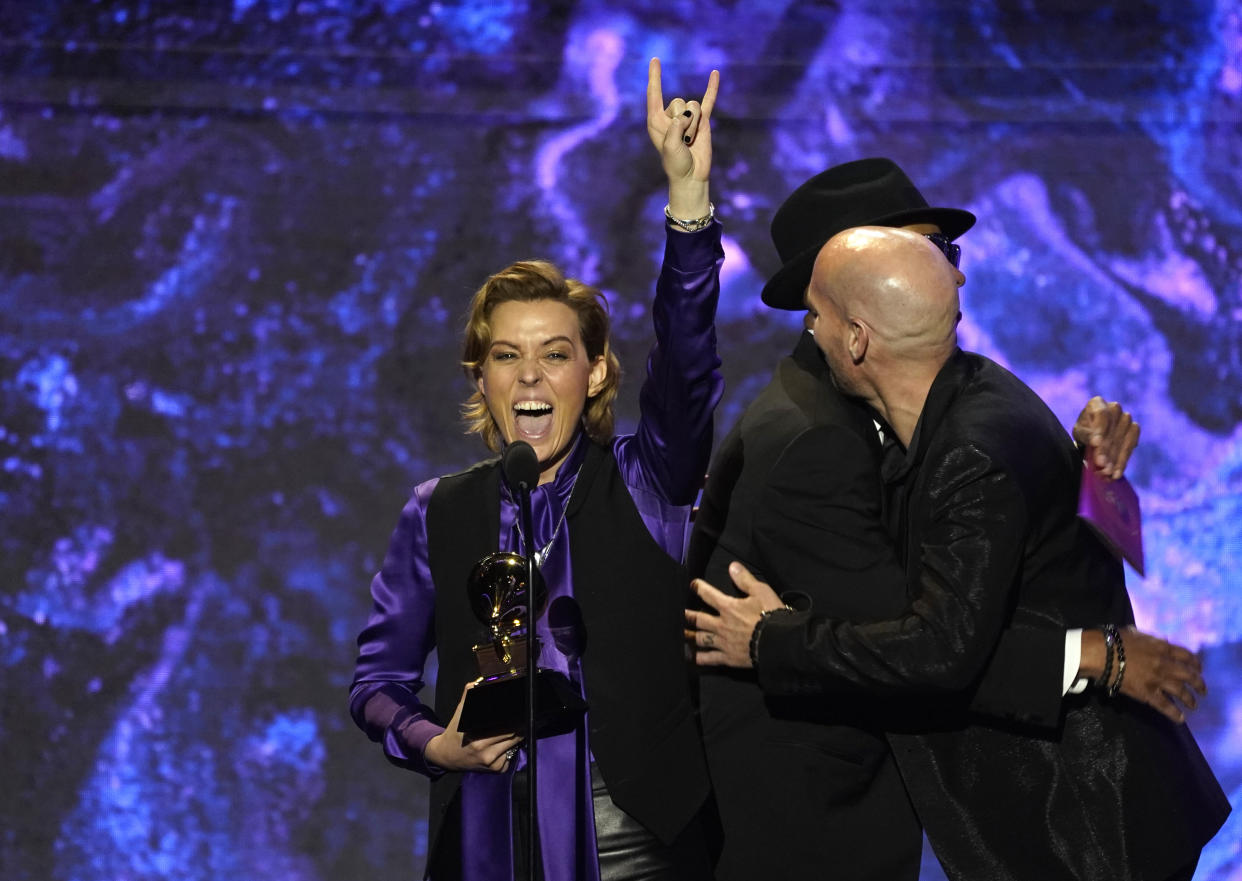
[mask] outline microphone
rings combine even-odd
[[[538,482],[539,470],[537,455],[530,444],[524,441],[515,441],[507,446],[502,457],[502,468],[506,481],[514,495],[520,495],[519,490],[523,489],[528,492],[534,489]]]
[[[524,441],[515,441],[507,446],[502,455],[502,469],[506,482],[517,499],[527,573],[526,631],[527,635],[526,667],[527,689],[526,699],[527,803],[527,836],[528,878],[537,878],[536,830],[538,826],[537,785],[537,672],[535,658],[538,653],[538,638],[536,634],[534,591],[536,574],[530,494],[537,484],[539,475],[538,457],[530,444]]]

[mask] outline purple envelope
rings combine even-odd
[[[1145,574],[1140,504],[1136,493],[1127,479],[1108,480],[1087,464],[1083,464],[1078,513],[1097,533],[1115,554],[1125,559],[1141,575]]]

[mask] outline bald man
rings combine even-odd
[[[1203,847],[1224,821],[1230,806],[1186,727],[1137,702],[1115,700],[1125,676],[1124,645],[1133,616],[1120,565],[1076,515],[1081,456],[1047,407],[1021,382],[988,359],[957,349],[958,289],[964,278],[935,245],[914,231],[864,226],[839,233],[818,253],[807,295],[810,328],[839,389],[867,403],[883,420],[885,433],[900,446],[884,466],[886,508],[909,584],[910,607],[892,620],[856,624],[786,607],[773,591],[735,564],[729,571],[744,597],[728,597],[700,580],[695,590],[718,614],[692,614],[700,663],[755,668],[764,693],[806,697],[864,693],[901,700],[906,728],[890,719],[889,742],[910,799],[946,872],[953,879],[1189,879]],[[1056,722],[1043,726],[983,719],[969,712],[973,689],[986,674],[1002,628],[1106,628],[1109,650],[1100,688],[1066,697]]]

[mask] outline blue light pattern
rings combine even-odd
[[[729,390],[717,420],[723,432],[792,342],[800,316],[766,312],[757,293],[777,264],[766,223],[789,189],[827,165],[871,154],[895,157],[937,202],[971,208],[981,221],[964,239],[964,344],[1010,365],[1069,423],[1090,393],[1123,400],[1143,424],[1143,444],[1129,471],[1145,505],[1148,576],[1129,578],[1141,624],[1204,650],[1212,694],[1192,723],[1234,803],[1242,793],[1242,376],[1242,4],[1237,0],[1074,4],[847,0],[837,3],[237,0],[230,4],[49,0],[0,6],[0,748],[0,878],[83,881],[419,877],[426,850],[425,782],[386,765],[346,717],[345,694],[369,579],[411,485],[482,457],[455,420],[467,387],[457,367],[457,328],[467,297],[489,272],[517,258],[546,257],[606,291],[630,378],[620,402],[621,426],[633,423],[664,198],[642,120],[647,58],[665,58],[666,94],[698,95],[712,66],[722,70],[713,194],[728,235],[719,332]],[[1242,821],[1231,821],[1204,854],[1198,879],[1242,878]],[[928,854],[924,878],[943,877]]]

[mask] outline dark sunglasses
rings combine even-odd
[[[949,262],[956,268],[958,267],[961,253],[961,247],[950,240],[950,238],[942,233],[923,234],[928,239],[941,251]]]

